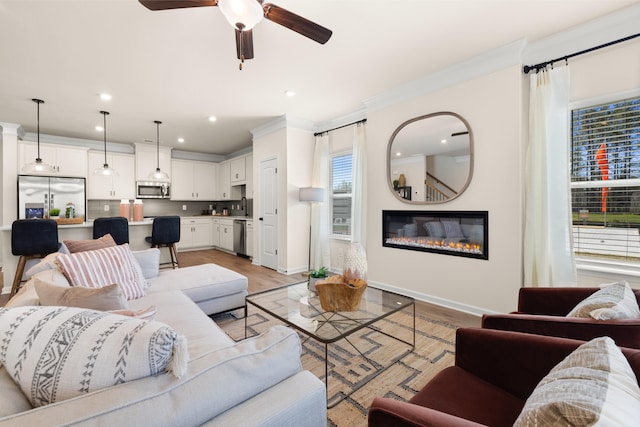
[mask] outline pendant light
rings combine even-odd
[[[23,172],[30,173],[54,173],[55,169],[51,164],[44,163],[40,157],[40,115],[39,117],[40,104],[44,103],[44,101],[39,99],[33,99],[31,100],[37,104],[37,156],[34,162],[29,163],[25,165],[22,169]]]
[[[161,171],[159,164],[159,125],[163,122],[155,120],[154,122],[157,128],[157,165],[156,169],[149,174],[149,179],[161,181],[169,181],[169,176],[167,172]]]
[[[107,158],[106,129],[106,116],[110,114],[109,112],[105,111],[99,111],[103,116],[103,126],[104,148],[104,163],[102,167],[99,167],[94,170],[93,173],[95,175],[109,176],[118,175],[117,171],[116,171],[108,165]]]

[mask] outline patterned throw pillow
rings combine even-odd
[[[631,319],[640,318],[640,309],[635,295],[629,285],[625,280],[607,285],[582,301],[571,310],[567,317],[593,318],[597,320],[626,319]]]
[[[74,253],[99,249],[116,246],[116,243],[110,234],[107,234],[97,239],[87,240],[64,240],[63,242],[67,248],[70,253]]]
[[[536,426],[629,426],[636,425],[640,419],[640,390],[636,377],[627,360],[610,337],[599,337],[579,347],[555,367],[542,379],[526,402],[523,409],[513,427]]]
[[[136,299],[145,295],[144,290],[146,282],[127,244],[66,255],[62,254],[57,257],[57,261],[72,286],[99,288],[116,282],[121,288],[123,293],[128,300]]]
[[[0,361],[34,407],[42,406],[107,387],[149,376],[170,372],[179,377],[185,373],[188,359],[186,338],[165,324],[158,322],[150,322],[130,317],[71,307],[31,307],[0,309]]]

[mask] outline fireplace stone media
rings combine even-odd
[[[482,259],[488,260],[488,211],[419,211],[383,210],[383,246],[387,247]]]

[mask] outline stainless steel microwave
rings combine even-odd
[[[166,199],[170,198],[170,184],[166,182],[140,181],[138,181],[136,187],[136,197],[141,199],[146,198],[153,198]]]

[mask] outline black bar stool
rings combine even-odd
[[[58,251],[60,246],[58,239],[58,230],[56,221],[49,219],[25,219],[23,220],[17,220],[12,223],[11,244],[12,254],[16,256],[20,256],[13,282],[10,297],[14,296],[21,287],[23,273],[27,260],[41,258],[51,253]]]
[[[101,218],[96,218],[93,222],[93,239],[99,238],[107,234],[111,235],[117,245],[121,245],[125,243],[129,243],[129,233],[128,220],[123,217],[105,217]]]
[[[159,216],[154,218],[152,228],[152,235],[145,238],[146,241],[150,243],[152,248],[156,247],[158,248],[165,247],[169,248],[171,262],[162,264],[170,264],[173,269],[179,267],[175,243],[180,241],[180,216]]]

